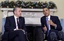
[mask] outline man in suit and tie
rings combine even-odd
[[[54,16],[50,15],[50,11],[49,8],[45,7],[44,9],[43,7],[43,12],[44,16],[42,17],[41,18],[41,25],[44,32],[45,34],[46,32],[46,37],[48,41],[58,41],[58,32],[62,30],[62,28],[58,17],[56,16]]]
[[[8,35],[9,41],[26,41],[25,32],[25,22],[24,17],[21,16],[21,8],[19,7],[15,7],[13,10],[14,16],[6,17],[6,20],[4,28],[5,26],[5,32],[8,32]]]

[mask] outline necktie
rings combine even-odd
[[[19,18],[17,18],[17,23],[18,29],[20,27],[19,20]]]
[[[48,17],[46,17],[47,29],[47,37],[49,34],[50,26],[48,22]]]

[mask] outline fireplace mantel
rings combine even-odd
[[[40,11],[40,12],[44,10],[42,9],[30,9],[26,8],[28,9],[22,8],[22,11]],[[9,11],[7,10],[13,10],[13,8],[0,8],[0,10],[4,11],[3,10]],[[57,9],[50,9],[51,12],[53,12],[57,11]]]
[[[25,24],[35,24],[40,25],[41,23],[40,24],[40,19],[43,15],[43,9],[27,9],[29,8],[26,9],[22,8],[22,16],[25,17]],[[13,8],[0,8],[1,12],[2,10],[3,18],[9,17],[7,16],[12,16],[13,14],[12,10],[13,12]],[[58,9],[50,9],[51,15],[54,15],[54,12],[58,11],[56,10]]]

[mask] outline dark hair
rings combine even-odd
[[[17,7],[13,8],[13,14],[14,12],[16,9],[16,8],[20,8],[21,7]]]
[[[49,8],[47,7],[45,7],[42,9],[47,8],[49,11]]]

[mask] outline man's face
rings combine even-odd
[[[16,10],[14,12],[17,17],[20,17],[21,15],[21,8],[16,8]]]
[[[48,8],[44,8],[43,10],[43,14],[46,16],[49,16],[50,14],[50,10]]]

